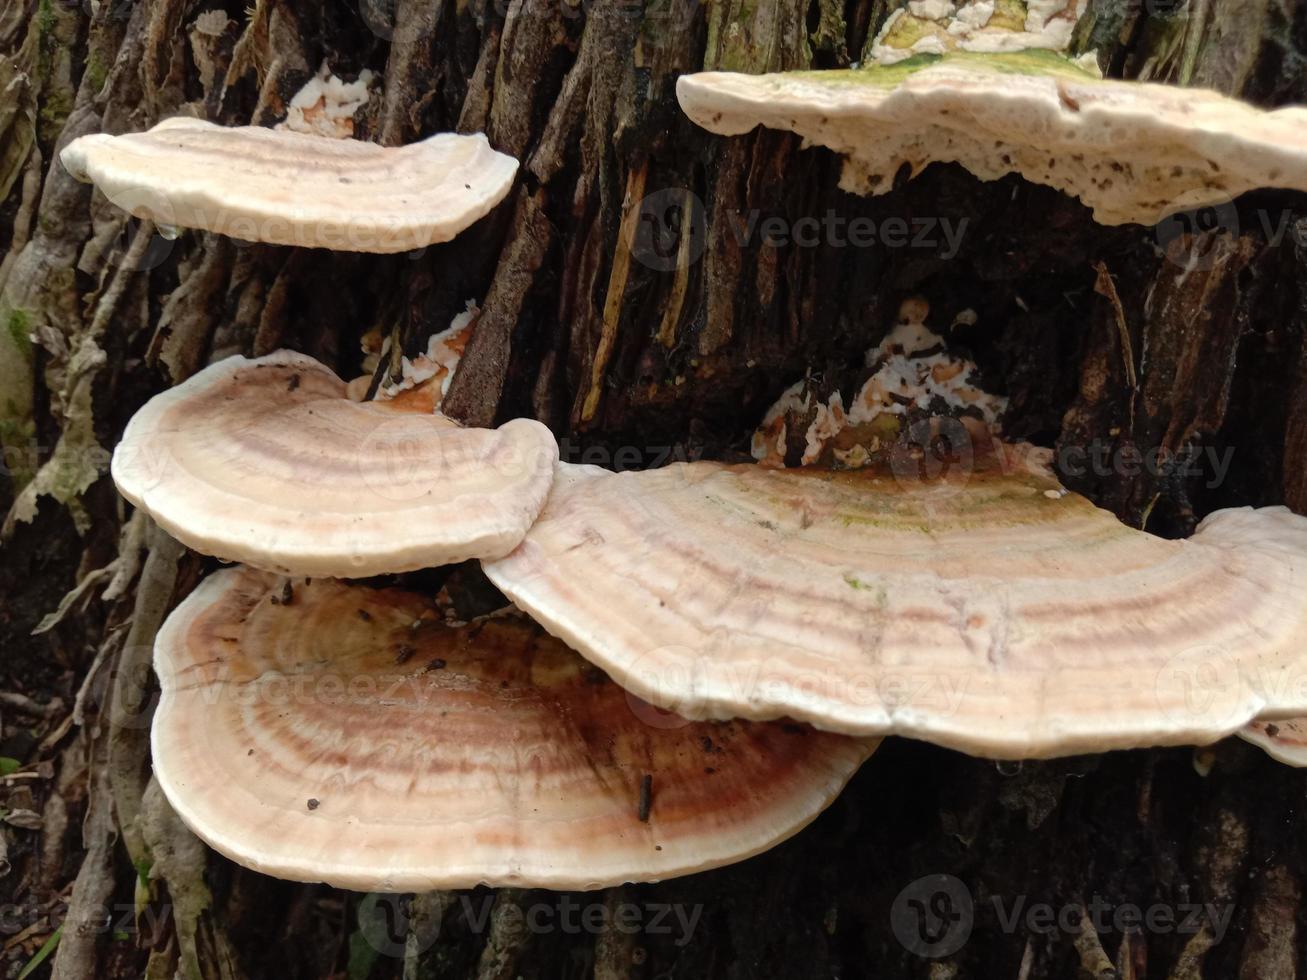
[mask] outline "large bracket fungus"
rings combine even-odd
[[[752,75],[712,72],[681,76],[676,87],[681,106],[694,122],[719,135],[740,135],[759,126],[798,133],[807,143],[827,147],[846,156],[842,187],[853,192],[876,195],[890,190],[905,165],[914,176],[932,162],[955,162],[985,181],[1013,173],[1080,198],[1103,224],[1154,223],[1181,211],[1224,203],[1249,190],[1267,188],[1307,190],[1307,108],[1293,107],[1268,112],[1209,91],[1104,79],[1053,52],[1032,50],[1003,54],[956,52],[945,55],[920,55],[894,66]]]
[[[79,137],[62,150],[60,160],[73,177],[94,182],[110,201],[137,217],[148,218],[163,226],[198,228],[245,240],[344,251],[394,253],[448,241],[487,214],[511,189],[518,165],[514,158],[492,149],[484,135],[438,134],[408,146],[388,147],[351,139],[334,139],[254,126],[224,127],[201,120],[181,117],[165,120],[147,132],[115,136],[96,134]]]
[[[641,698],[689,717],[798,718],[826,730],[860,734],[903,734],[984,756],[1026,758],[1149,745],[1211,742],[1253,718],[1307,713],[1302,654],[1307,638],[1307,521],[1283,508],[1229,510],[1210,515],[1190,541],[1163,540],[1133,529],[1059,485],[1038,454],[999,446],[996,452],[927,479],[914,467],[874,466],[848,473],[699,462],[622,475],[575,466],[560,473],[545,509],[516,552],[484,569],[519,606]]]
[[[156,396],[132,418],[114,455],[111,471],[121,493],[184,544],[204,553],[291,574],[360,577],[504,555],[519,542],[545,502],[559,451],[550,430],[535,420],[515,419],[496,429],[465,428],[429,410],[406,411],[405,400],[358,402],[346,398],[346,385],[332,371],[308,356],[284,351],[254,360],[235,357],[216,363],[183,383]]]
[[[156,777],[178,814],[203,840],[240,863],[275,876],[362,890],[417,891],[488,884],[580,889],[670,877],[729,863],[762,851],[799,830],[831,802],[877,742],[827,734],[789,723],[650,723],[639,716],[621,688],[524,619],[494,618],[459,627],[444,625],[421,596],[327,581],[295,584],[287,604],[281,579],[249,569],[228,569],[211,576],[169,616],[156,642],[155,666],[163,689],[151,736]]]

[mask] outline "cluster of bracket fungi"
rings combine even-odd
[[[222,360],[150,401],[132,420],[112,460],[120,493],[188,547],[239,564],[211,575],[169,616],[154,649],[162,695],[151,733],[155,773],[172,806],[201,838],[239,863],[273,875],[361,889],[404,891],[489,884],[583,889],[680,875],[740,860],[791,836],[827,806],[886,734],[923,739],[979,756],[1016,760],[1148,745],[1204,744],[1239,730],[1291,763],[1307,757],[1295,715],[1307,714],[1307,519],[1276,507],[1215,512],[1188,541],[1165,541],[1131,528],[1060,485],[1043,450],[1002,441],[1002,406],[924,324],[929,308],[909,302],[899,325],[868,355],[868,379],[848,406],[793,388],[759,427],[752,465],[696,461],[625,474],[560,462],[553,434],[533,419],[471,429],[441,415],[440,402],[468,324],[436,339],[400,385],[347,384],[324,365],[294,352]],[[847,189],[881,194],[903,169],[954,161],[986,180],[1014,172],[1082,199],[1104,223],[1144,222],[1264,186],[1307,190],[1307,110],[1262,111],[1210,93],[1105,79],[1041,44],[990,43],[982,4],[954,31],[917,2],[880,40],[894,55],[868,68],[755,76],[708,73],[681,78],[677,96],[696,123],[725,136],[762,126],[793,131],[844,156]],[[489,212],[511,189],[518,164],[479,136],[443,134],[397,149],[326,135],[171,119],[142,134],[84,136],[63,149],[63,164],[127,210],[160,223],[286,245],[394,253],[448,240]],[[476,559],[515,607],[468,623],[455,620],[429,595],[349,581]],[[909,420],[965,429],[970,464],[931,475],[895,463]],[[1065,20],[1044,10],[1030,37],[1060,36]]]

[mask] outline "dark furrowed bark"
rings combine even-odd
[[[482,424],[526,414],[548,422],[569,460],[638,469],[685,456],[736,457],[771,400],[809,370],[835,384],[891,326],[903,298],[925,296],[934,323],[1011,399],[1010,434],[1058,449],[1066,482],[1136,526],[1180,536],[1215,507],[1285,502],[1307,511],[1307,204],[1299,195],[1255,194],[1220,210],[1221,226],[1168,252],[1157,229],[1097,227],[1077,201],[1013,178],[983,184],[956,167],[936,166],[882,198],[860,199],[838,190],[839,158],[772,131],[723,140],[698,131],[675,105],[675,76],[704,67],[756,70],[852,64],[895,4],[881,0],[709,4],[686,0],[260,3],[215,35],[192,29],[202,7],[174,0],[76,6],[42,0],[0,14],[0,49],[29,75],[18,120],[0,131],[0,149],[17,146],[20,168],[0,215],[0,314],[33,336],[35,426],[6,457],[0,503],[43,465],[59,471],[33,520],[13,522],[0,546],[0,674],[5,688],[58,707],[46,717],[0,715],[0,755],[31,763],[39,777],[0,787],[0,806],[42,813],[44,831],[4,825],[0,905],[23,910],[0,924],[7,975],[14,975],[72,908],[55,961],[62,976],[329,977],[1072,977],[1112,961],[1122,977],[1293,977],[1302,972],[1298,914],[1304,872],[1301,776],[1242,743],[1001,766],[898,739],[885,744],[830,810],[795,839],[756,859],[706,875],[587,896],[483,889],[449,895],[365,896],[265,879],[201,849],[149,788],[138,808],[114,804],[110,745],[118,745],[122,790],[142,794],[139,735],[154,687],[127,641],[192,585],[208,564],[159,552],[142,572],[143,523],[131,525],[104,475],[105,454],[136,407],[216,357],[294,346],[356,376],[364,333],[394,334],[413,353],[473,298],[483,312],[447,405],[461,419]],[[229,124],[270,123],[323,60],[344,78],[370,67],[382,85],[358,118],[359,135],[399,144],[439,130],[481,131],[524,162],[517,186],[493,216],[450,244],[388,258],[286,250],[188,233],[171,242],[105,204],[59,169],[56,148],[79,132],[139,130],[183,109]],[[1077,37],[1114,74],[1215,87],[1269,105],[1306,100],[1307,6],[1279,1],[1156,3],[1092,0]],[[766,244],[762,220],[929,221],[938,234],[917,247]],[[971,924],[968,941],[932,960],[915,954],[894,914],[944,873],[960,881],[936,925]],[[1044,907],[1097,916],[1094,937],[1046,921]],[[1170,467],[1095,466],[1079,450],[1116,461],[1163,449]],[[487,601],[474,569],[440,574],[454,593]],[[622,904],[634,906],[638,933],[593,925]],[[40,636],[30,632],[79,581],[87,587]],[[1150,927],[1133,928],[1127,908],[1155,911]]]

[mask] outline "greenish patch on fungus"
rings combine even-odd
[[[876,605],[884,608],[888,603],[888,594],[884,585],[865,582],[852,575],[846,574],[842,578],[848,586],[856,591],[874,592]]]
[[[886,46],[904,50],[912,48],[914,44],[927,37],[939,37],[945,40],[948,36],[947,31],[937,22],[908,14],[898,19],[882,41]]]
[[[1058,53],[1042,49],[1030,49],[1021,51],[1000,53],[957,51],[942,55],[931,53],[919,54],[893,65],[870,65],[862,68],[796,72],[792,74],[796,77],[832,85],[867,85],[888,90],[898,86],[911,76],[936,65],[956,65],[979,71],[1008,75],[1063,77],[1078,81],[1099,81],[1093,73]]]

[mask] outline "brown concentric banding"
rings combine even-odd
[[[293,574],[359,577],[503,555],[517,544],[542,506],[553,477],[558,448],[547,428],[533,420],[514,420],[494,430],[463,428],[440,416],[400,410],[393,402],[353,402],[345,396],[346,385],[325,366],[303,355],[284,351],[252,361],[236,357],[219,362],[177,387],[156,396],[134,416],[114,454],[112,473],[121,493],[182,542],[201,552]]]
[[[837,474],[696,463],[625,475],[567,466],[537,523],[514,553],[484,567],[498,586],[548,628],[643,698],[693,717],[796,717],[833,732],[912,735],[987,756],[1034,757],[1139,745],[1212,741],[1261,713],[1307,710],[1307,520],[1280,508],[1220,512],[1188,542],[1165,541],[1133,530],[1057,484],[1047,473],[1003,455],[969,474],[927,483],[873,470]]]
[[[280,603],[281,579],[249,569],[231,569],[211,577],[169,617],[155,645],[162,695],[152,734],[156,776],[172,804],[200,837],[240,863],[276,876],[359,889],[406,891],[491,884],[583,888],[675,876],[743,859],[795,833],[827,805],[874,747],[876,741],[831,735],[790,723],[646,724],[623,690],[528,620],[501,617],[458,628],[444,626],[426,601],[414,594],[321,581],[294,584],[290,605]],[[647,821],[639,820],[640,784],[651,776],[653,799]]]

